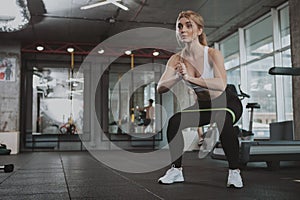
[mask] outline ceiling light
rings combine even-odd
[[[104,53],[104,49],[102,49],[98,50],[99,55],[100,54],[103,54]]]
[[[153,56],[158,56],[160,53],[158,51],[154,51],[153,54]]]
[[[29,22],[31,16],[30,15],[27,5],[27,0],[14,0],[16,1],[10,0],[1,0],[0,15],[0,32],[10,32],[17,31],[26,27],[26,26]]]
[[[74,52],[74,48],[70,47],[66,49],[68,50],[67,51],[70,53]]]
[[[119,3],[121,0],[105,0],[107,1],[103,1],[96,3],[84,6],[83,6],[79,9],[84,10],[96,7],[101,6],[112,3],[113,4],[126,11],[130,10],[125,6],[124,5]]]
[[[35,48],[39,51],[43,51],[44,49],[44,47],[40,45],[39,45]]]
[[[127,55],[131,55],[132,52],[130,50],[126,50],[125,53]]]
[[[126,11],[130,10],[125,6],[121,4],[116,1],[111,1],[111,3],[117,6]]]
[[[99,2],[97,3],[84,6],[83,6],[79,9],[84,10],[96,7],[104,5],[111,3],[110,1],[102,1],[104,2]]]

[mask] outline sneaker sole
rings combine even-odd
[[[175,181],[171,183],[163,183],[162,181],[158,181],[159,184],[168,185],[170,185],[176,183],[183,183],[185,181]]]
[[[231,185],[227,185],[227,188],[229,188],[242,189],[243,187],[244,186],[240,187],[237,187],[233,184],[229,184]]]

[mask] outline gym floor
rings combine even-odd
[[[45,200],[50,199],[139,199],[147,200],[154,199],[220,199],[224,200],[228,199],[251,200],[255,199],[262,200],[288,200],[299,199],[300,193],[300,162],[282,162],[279,170],[274,171],[268,170],[265,163],[249,163],[246,169],[242,171],[245,187],[241,189],[226,188],[227,166],[225,161],[214,160],[209,157],[201,160],[197,159],[197,152],[186,152],[183,158],[185,182],[171,185],[162,185],[157,183],[157,179],[164,174],[166,168],[149,173],[139,174],[133,174],[120,172],[109,168],[93,158],[88,152],[32,152],[15,155],[0,156],[0,165],[13,163],[16,169],[11,173],[0,172],[0,200],[6,200],[11,199],[15,200],[24,199],[41,199]]]

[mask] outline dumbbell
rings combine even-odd
[[[6,165],[0,165],[0,170],[4,170],[5,173],[8,173],[13,172],[14,168],[14,165],[13,164],[10,164]]]

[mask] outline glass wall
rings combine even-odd
[[[282,47],[285,47],[290,45],[290,34],[289,29],[290,31],[289,20],[289,14],[288,7],[285,7],[279,11],[279,21],[280,27],[281,39],[281,43]]]
[[[250,27],[246,29],[245,30],[245,37],[246,53],[246,57],[247,61],[250,61],[261,57],[272,52],[273,50],[273,44],[272,23],[272,17],[268,17],[256,23]]]
[[[238,33],[234,34],[230,37],[224,40],[220,45],[220,49],[223,54],[224,58],[225,69],[227,70],[227,80],[228,84],[232,84],[236,86],[238,86],[240,83],[240,70],[239,66],[240,62],[239,45],[239,44]]]
[[[285,7],[279,10],[279,19],[281,38],[281,44],[282,48],[283,48],[287,47],[288,49],[282,52],[281,56],[282,58],[282,66],[285,67],[290,67],[292,66],[291,59],[291,52],[289,47],[290,45],[290,34],[289,29],[290,31],[289,20],[289,14],[288,7]],[[286,120],[292,120],[293,118],[292,94],[292,77],[288,76],[284,76],[283,78],[284,94],[284,100],[285,116]]]
[[[289,19],[288,6],[285,5],[267,14],[260,19],[254,22],[248,26],[243,28],[238,32],[220,42],[219,47],[224,56],[225,66],[227,73],[228,84],[240,85],[243,91],[249,94],[250,98],[246,102],[256,102],[260,104],[261,108],[254,111],[254,116],[253,131],[256,138],[269,138],[269,123],[278,121],[278,119],[289,120],[293,120],[292,101],[292,86],[291,77],[287,76],[281,77],[269,75],[268,71],[271,67],[276,66],[291,67],[290,39],[289,26]],[[243,128],[248,130],[249,120],[249,112],[243,112]],[[283,106],[283,114],[277,110],[279,104]],[[280,33],[277,40],[274,36]],[[283,89],[278,94],[279,88]]]
[[[284,100],[285,116],[286,120],[292,120],[293,118],[293,114],[292,89],[292,77],[290,76],[283,76],[284,95]],[[292,66],[291,61],[291,53],[290,49],[286,50],[287,51],[282,52],[282,62],[284,67],[290,67]]]
[[[269,137],[269,123],[276,121],[276,109],[275,92],[275,88],[274,77],[268,74],[269,67],[274,65],[273,62],[273,58],[271,56],[253,63],[247,65],[247,92],[250,96],[249,102],[253,102],[260,104],[260,109],[255,109],[254,111],[253,130],[257,137]]]
[[[240,68],[233,68],[227,71],[227,82],[228,84],[232,84],[236,86],[237,88],[238,84],[239,86],[241,82],[240,79]]]
[[[239,47],[238,34],[234,34],[234,35],[223,41],[220,45],[220,49],[223,54],[224,58],[225,68],[228,69],[239,65],[240,64],[239,53]]]

